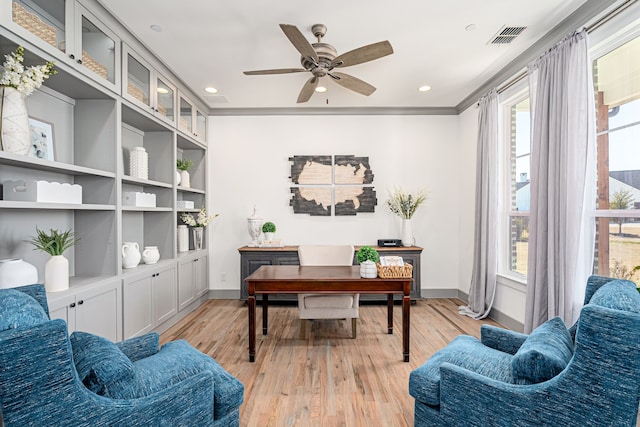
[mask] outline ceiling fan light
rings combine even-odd
[[[427,85],[422,85],[424,86],[420,86],[418,89],[419,92],[427,92],[431,90],[431,86]]]
[[[327,88],[323,86],[317,86],[315,89],[316,92],[323,93],[327,91]]]
[[[207,87],[204,89],[206,93],[214,94],[218,93],[218,90],[214,87]]]

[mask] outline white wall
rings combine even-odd
[[[413,229],[417,245],[423,247],[421,281],[424,295],[429,290],[448,290],[449,295],[455,295],[460,285],[460,230],[467,232],[469,219],[461,220],[460,215],[469,216],[473,203],[473,183],[469,181],[469,155],[460,148],[459,116],[364,116],[213,116],[209,118],[209,210],[221,215],[208,229],[210,257],[210,286],[215,296],[240,295],[240,257],[237,249],[249,243],[246,219],[256,206],[261,217],[278,225],[276,237],[291,245],[345,243],[376,245],[377,238],[400,238],[401,219],[388,212],[384,205],[389,189],[399,186],[410,192],[424,188],[429,191],[429,198],[413,217]],[[290,205],[290,157],[294,155],[320,155],[343,154],[369,157],[378,199],[377,212],[348,217],[312,217],[308,215],[294,214]]]

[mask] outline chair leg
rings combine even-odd
[[[352,326],[352,339],[355,339],[357,335],[356,322],[357,319],[356,318],[352,318],[351,320]]]

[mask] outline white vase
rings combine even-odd
[[[62,255],[53,255],[45,264],[45,287],[47,292],[56,292],[63,291],[69,288],[69,264],[67,259]]]
[[[180,185],[183,187],[190,187],[190,177],[189,172],[185,170],[181,170],[180,173],[181,176],[180,181]]]
[[[188,227],[185,225],[179,225],[177,232],[177,252],[189,252],[189,240]]]
[[[141,259],[141,254],[139,248],[138,242],[124,242],[122,248],[122,265],[125,269],[129,268],[133,268],[137,266]]]
[[[197,250],[201,250],[203,247],[203,245],[204,227],[194,227],[193,230],[193,237],[194,249]]]
[[[176,185],[180,185],[181,183],[181,174],[179,170],[176,170]]]
[[[145,149],[146,148],[140,146],[132,149],[130,153],[130,176],[143,179],[148,179],[148,154]]]
[[[368,260],[363,262],[360,265],[360,276],[363,278],[376,278],[377,276],[377,267],[375,262]]]
[[[273,240],[274,236],[274,233],[272,232],[265,232],[264,235],[266,241],[270,241]]]
[[[402,226],[402,232],[401,239],[403,246],[407,247],[409,246],[413,246],[414,244],[414,240],[413,236],[412,231],[411,219],[403,219]]]
[[[38,272],[35,266],[20,259],[4,259],[0,261],[0,288],[11,288],[19,286],[34,284],[38,283]]]
[[[21,93],[12,87],[0,86],[0,140],[2,150],[11,153],[25,155],[29,153],[31,143],[28,116],[25,100]]]
[[[160,256],[159,251],[157,246],[146,246],[142,252],[142,259],[145,264],[153,264],[157,263],[160,258]]]

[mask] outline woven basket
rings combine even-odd
[[[29,31],[30,32],[53,46],[56,46],[56,31],[55,27],[46,23],[38,16],[30,12],[20,4],[14,1],[12,11],[13,21]]]
[[[381,278],[411,278],[413,266],[405,262],[403,266],[383,266],[379,263],[377,263],[378,276]]]
[[[87,52],[83,50],[82,53],[82,63],[84,66],[100,76],[105,79],[107,79],[107,67],[100,63],[90,56]]]
[[[134,83],[130,82],[128,82],[127,87],[127,93],[135,98],[141,102],[148,105],[148,100],[145,96],[143,89]]]

